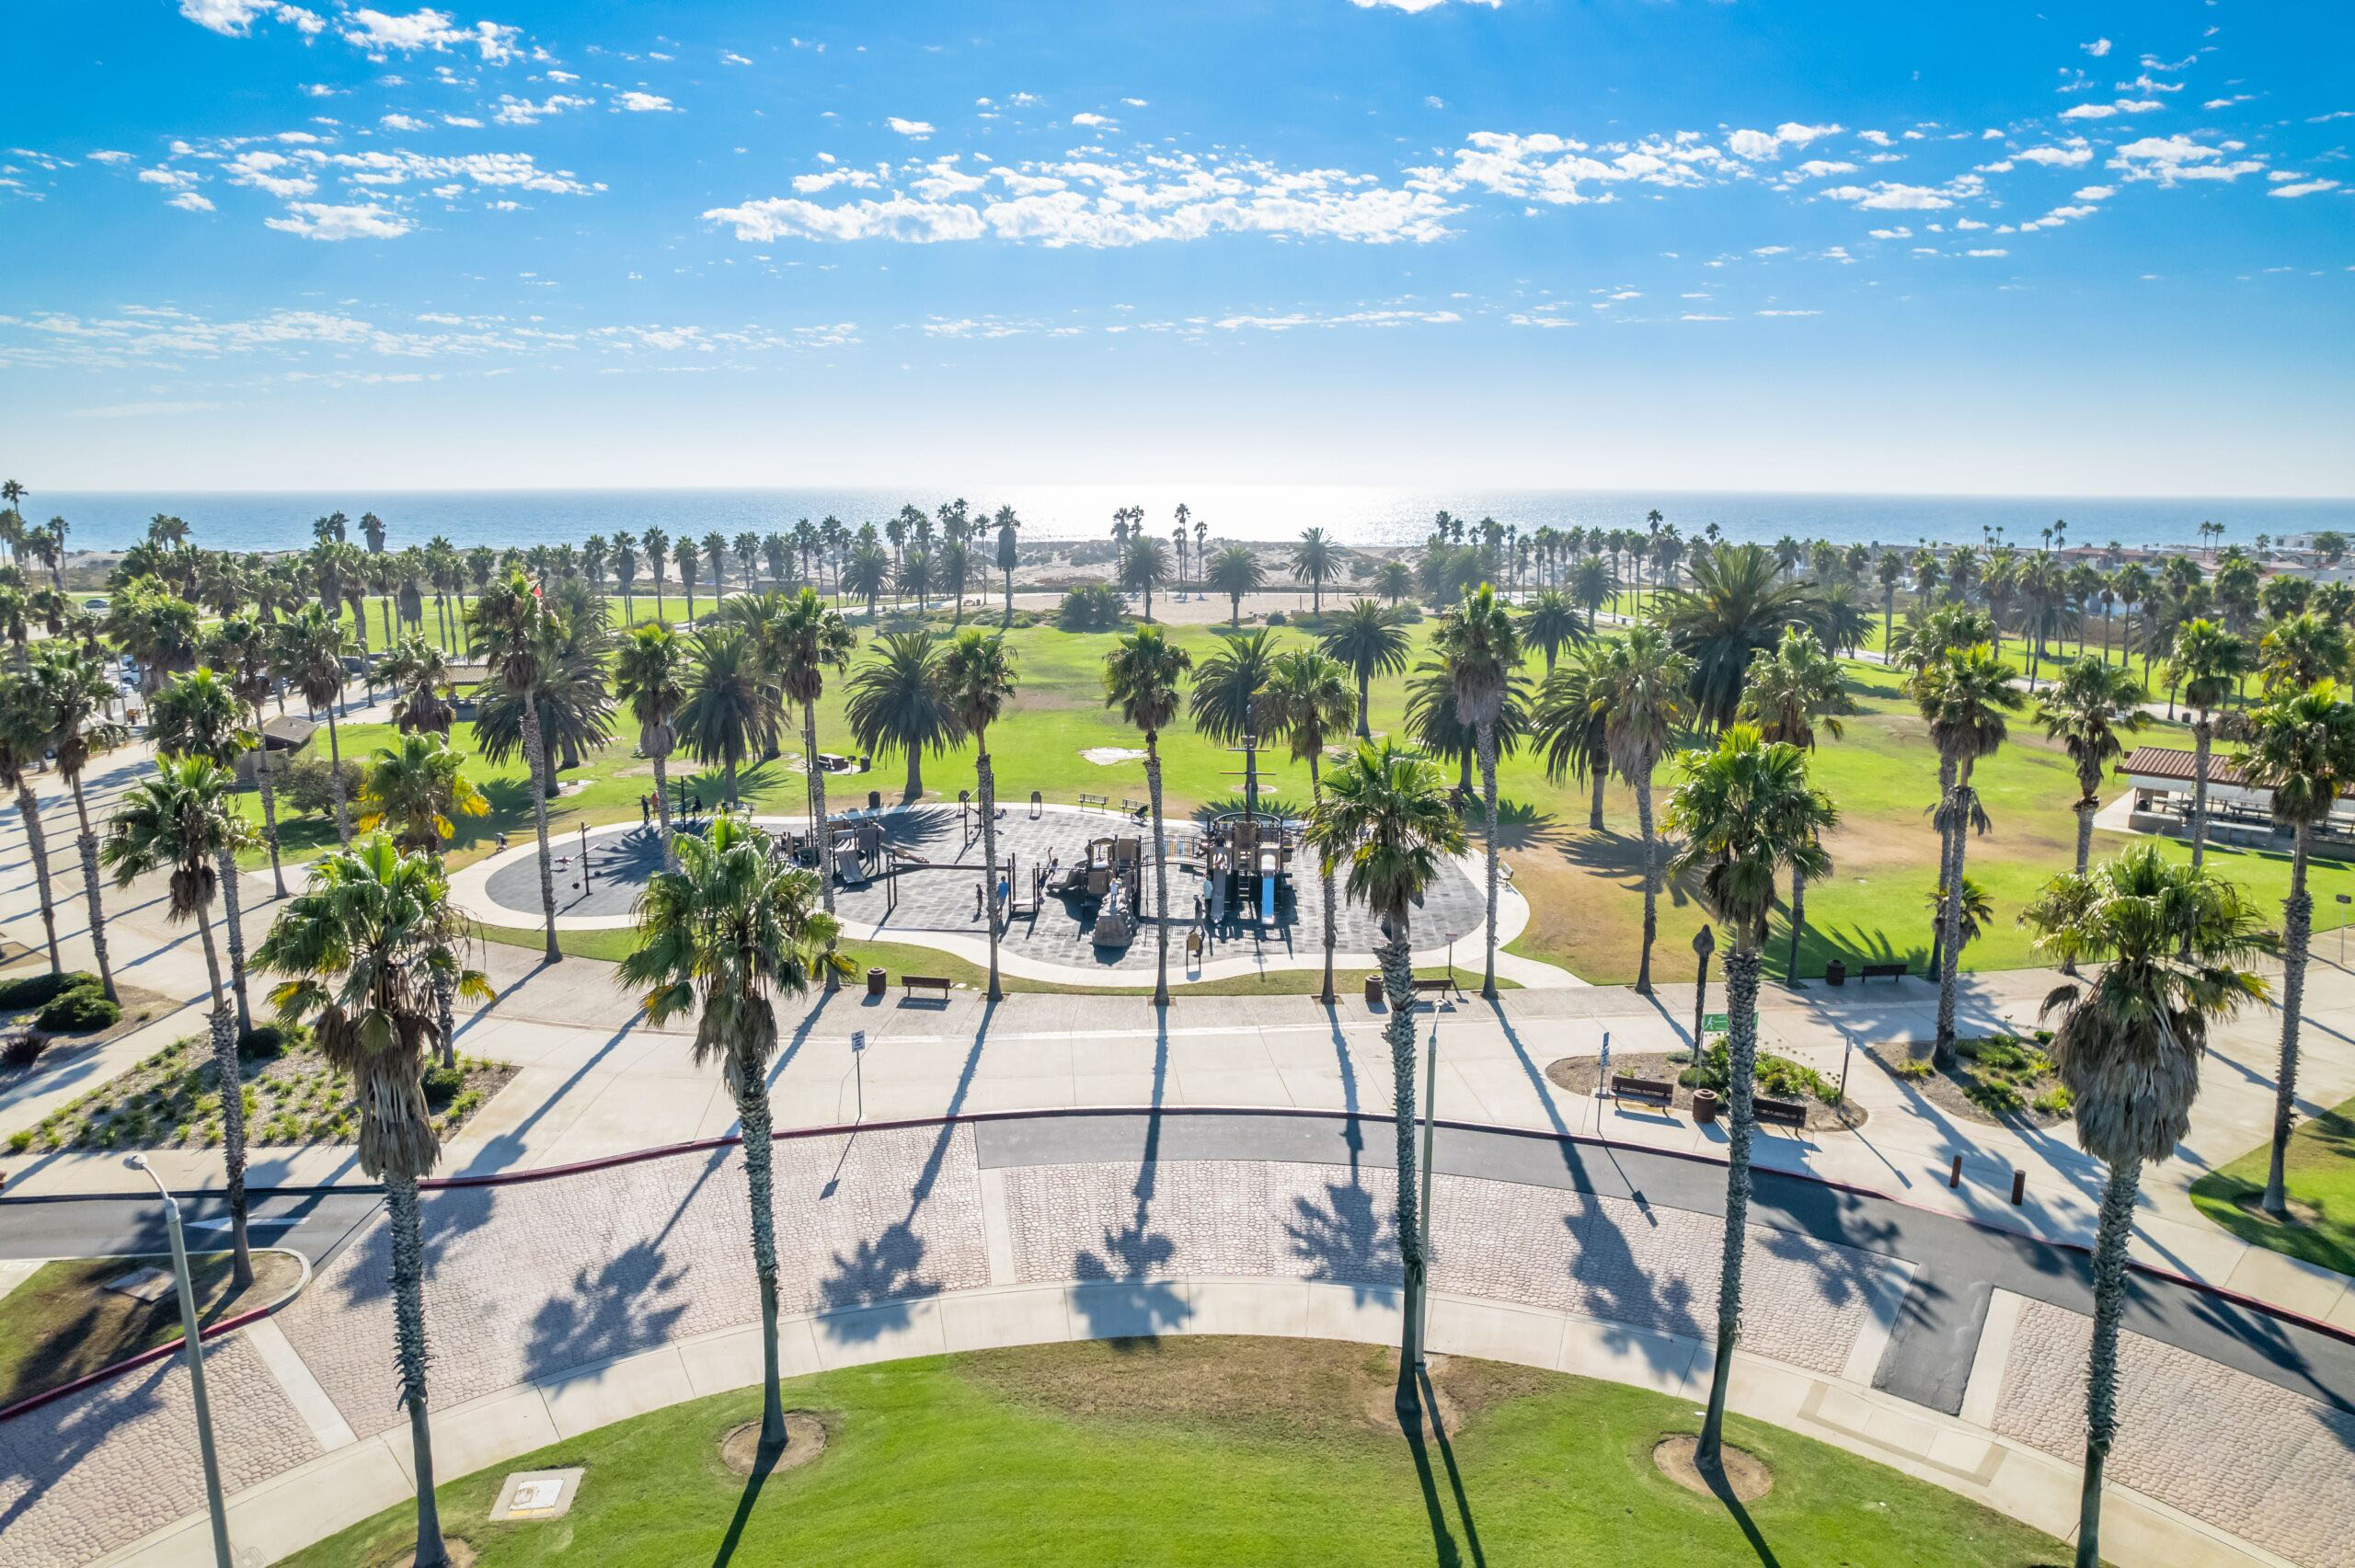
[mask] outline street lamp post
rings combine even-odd
[[[1430,1270],[1432,1161],[1439,1028],[1436,1017],[1430,1038],[1424,1100],[1424,1121],[1421,1155],[1419,1206],[1421,1238],[1425,1265],[1418,1288],[1416,1363],[1419,1368],[1428,1366],[1424,1348],[1428,1339],[1428,1285]]]
[[[149,1176],[162,1199],[173,1260],[184,1336],[184,1352],[191,1381],[194,1410],[216,1568],[231,1568],[232,1561],[204,1376],[200,1324],[178,1207],[144,1154],[133,1154],[127,1163]]]

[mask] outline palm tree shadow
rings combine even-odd
[[[1449,1520],[1447,1508],[1440,1496],[1423,1431],[1420,1412],[1412,1416],[1400,1413],[1400,1433],[1406,1440],[1416,1472],[1431,1533],[1435,1562],[1443,1568],[1459,1568],[1465,1560]]]
[[[1466,1545],[1476,1568],[1485,1568],[1485,1559],[1469,1500],[1443,1422],[1435,1417],[1439,1407],[1436,1392],[1427,1370],[1419,1370],[1418,1376],[1423,1397],[1423,1409],[1434,1413],[1431,1429],[1446,1471],[1457,1515],[1462,1523]]]
[[[1149,1228],[1149,1210],[1157,1187],[1158,1156],[1168,1062],[1167,1029],[1165,1013],[1158,1013],[1152,1105],[1133,1192],[1134,1210],[1128,1227],[1103,1232],[1102,1253],[1083,1249],[1074,1256],[1074,1277],[1089,1289],[1073,1294],[1074,1308],[1088,1320],[1091,1337],[1109,1338],[1116,1349],[1126,1350],[1152,1342],[1139,1337],[1182,1327],[1192,1315],[1192,1308],[1166,1279],[1153,1276],[1165,1272],[1177,1253],[1173,1237]]]
[[[757,1449],[752,1472],[748,1477],[726,1533],[714,1558],[713,1568],[725,1568],[733,1559],[752,1514],[764,1486],[784,1450]]]
[[[1524,802],[1500,800],[1499,814],[1499,846],[1502,851],[1548,849],[1562,853],[1574,841],[1575,836],[1566,819]]]
[[[1761,1533],[1721,1471],[1713,1472],[1700,1471],[1711,1493],[1733,1518],[1760,1563],[1766,1568],[1779,1568],[1779,1560]]]

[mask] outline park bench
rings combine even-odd
[[[1418,997],[1427,994],[1452,994],[1460,998],[1463,994],[1453,975],[1431,978],[1415,977],[1411,982],[1413,993]]]
[[[1903,978],[1908,972],[1909,965],[1902,961],[1863,965],[1859,971],[1860,979],[1889,978],[1894,980]]]
[[[1758,1122],[1777,1124],[1803,1129],[1807,1119],[1807,1108],[1803,1101],[1779,1099],[1762,1095],[1753,1095],[1753,1118]]]
[[[1121,805],[1123,812],[1141,820],[1149,813],[1149,803],[1143,801],[1124,797]]]
[[[948,978],[913,975],[902,975],[903,994],[912,995],[920,990],[934,992],[945,1002],[948,1000],[952,983]]]
[[[1108,796],[1100,794],[1092,794],[1082,792],[1076,797],[1079,807],[1083,809],[1103,809],[1109,806]]]
[[[1674,1085],[1671,1082],[1648,1079],[1634,1075],[1621,1073],[1613,1075],[1611,1082],[1612,1093],[1616,1097],[1657,1101],[1664,1109],[1673,1103]]]

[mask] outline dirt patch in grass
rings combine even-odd
[[[1721,1480],[1705,1476],[1694,1461],[1698,1439],[1689,1434],[1666,1436],[1653,1448],[1653,1459],[1662,1474],[1688,1491],[1716,1498],[1723,1487],[1729,1487],[1738,1502],[1750,1503],[1766,1495],[1773,1489],[1773,1475],[1763,1462],[1750,1453],[1728,1445],[1720,1445]]]
[[[969,1379],[1008,1400],[1079,1420],[1118,1422],[1173,1421],[1284,1437],[1396,1435],[1396,1351],[1328,1341],[1190,1335],[1159,1339],[1106,1340],[1075,1344],[1050,1358],[1021,1349],[973,1353],[963,1363]],[[1489,1408],[1546,1390],[1544,1375],[1525,1368],[1458,1357],[1432,1356],[1430,1377],[1445,1431],[1452,1434]]]
[[[1691,1068],[1691,1052],[1677,1052],[1615,1053],[1611,1066],[1614,1076],[1622,1074],[1676,1083],[1671,1106],[1690,1116],[1694,1088],[1676,1081]],[[1832,1105],[1809,1093],[1791,1093],[1805,1104],[1807,1112],[1806,1131],[1854,1129],[1868,1119],[1865,1109],[1851,1098]],[[1599,1057],[1559,1058],[1545,1068],[1546,1078],[1556,1086],[1577,1094],[1592,1095],[1599,1081]],[[1768,1078],[1775,1070],[1769,1066],[1770,1053],[1761,1053],[1760,1092],[1781,1096],[1788,1085],[1769,1086]],[[1629,1100],[1627,1104],[1650,1109],[1655,1102]]]
[[[191,1035],[169,1045],[115,1079],[52,1113],[36,1127],[11,1135],[8,1152],[128,1149],[193,1150],[219,1147],[222,1138],[221,1107],[210,1040]],[[257,1148],[349,1144],[357,1139],[357,1115],[349,1077],[333,1070],[304,1032],[257,1031],[239,1058],[249,1146]],[[426,1075],[427,1104],[443,1138],[454,1133],[515,1074],[512,1065],[461,1056],[454,1071],[432,1067]]]
[[[13,1403],[182,1336],[177,1292],[167,1287],[153,1301],[104,1288],[108,1283],[145,1269],[160,1270],[167,1278],[172,1265],[168,1254],[52,1261],[0,1300],[0,1406]],[[227,1252],[191,1254],[190,1261],[201,1322],[208,1325],[225,1317],[273,1303],[290,1293],[301,1280],[302,1262],[291,1253],[255,1249],[255,1283],[241,1293],[230,1288],[231,1258]]]
[[[444,1535],[443,1545],[451,1568],[475,1568],[478,1557],[471,1544],[460,1538]],[[415,1568],[416,1555],[414,1548],[402,1551],[398,1555],[385,1559],[382,1568]]]
[[[767,1474],[781,1473],[804,1467],[818,1459],[825,1449],[828,1436],[826,1425],[817,1413],[804,1410],[789,1410],[785,1413],[787,1446],[767,1468]],[[732,1426],[723,1436],[718,1447],[721,1462],[733,1475],[751,1476],[759,1461],[761,1422],[757,1419]]]
[[[2005,1036],[1957,1041],[1959,1061],[1953,1070],[1939,1070],[1932,1060],[1932,1046],[1867,1045],[1864,1053],[1911,1092],[1919,1094],[1936,1109],[1956,1118],[1982,1125],[2048,1127],[2072,1118],[2070,1095],[2039,1043]]]

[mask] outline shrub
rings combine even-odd
[[[2057,1085],[2037,1097],[2033,1107],[2039,1113],[2050,1116],[2067,1115],[2074,1107],[2074,1094],[2065,1085]]]
[[[247,1031],[238,1040],[240,1056],[261,1060],[274,1059],[290,1048],[297,1047],[307,1042],[307,1028],[299,1024],[291,1027],[266,1023]]]
[[[1992,1115],[2000,1116],[2018,1112],[2026,1103],[2019,1091],[2008,1083],[1990,1079],[1973,1079],[1966,1084],[1964,1092],[1967,1098]]]
[[[438,1108],[452,1099],[464,1087],[465,1074],[461,1069],[436,1066],[427,1068],[422,1076],[423,1090],[429,1105]]]
[[[48,1003],[34,1020],[38,1029],[61,1034],[85,1034],[109,1028],[121,1022],[121,1011],[118,1004],[109,999],[96,984],[65,991]]]
[[[66,971],[21,977],[0,984],[0,1011],[17,1012],[41,1007],[68,991],[87,988],[98,988],[100,983],[97,976],[85,971]]]
[[[1907,1059],[1893,1070],[1896,1077],[1905,1080],[1920,1080],[1929,1078],[1936,1070],[1934,1062],[1927,1059]]]
[[[1113,629],[1121,623],[1125,612],[1120,595],[1107,584],[1096,583],[1072,589],[1063,596],[1057,612],[1056,624],[1061,629],[1073,632],[1095,632]]]
[[[1285,612],[1279,610],[1269,612],[1265,618],[1265,624],[1270,627],[1281,627],[1289,624],[1289,619]]]
[[[36,1032],[29,1031],[10,1041],[4,1050],[0,1050],[0,1070],[17,1070],[30,1067],[49,1043],[45,1036]]]
[[[22,1154],[29,1149],[35,1138],[35,1129],[27,1128],[17,1131],[10,1136],[6,1146],[10,1153]]]
[[[334,808],[329,762],[324,758],[305,757],[287,764],[275,786],[279,798],[299,811],[331,816]],[[341,766],[347,804],[358,800],[362,773],[358,763],[347,760]]]
[[[1811,1097],[1828,1105],[1839,1103],[1838,1086],[1805,1065],[1762,1050],[1757,1055],[1753,1082],[1755,1090],[1777,1098]],[[1705,1056],[1679,1074],[1678,1082],[1688,1087],[1705,1087],[1724,1094],[1729,1089],[1730,1074],[1729,1050],[1722,1036],[1712,1040]]]

